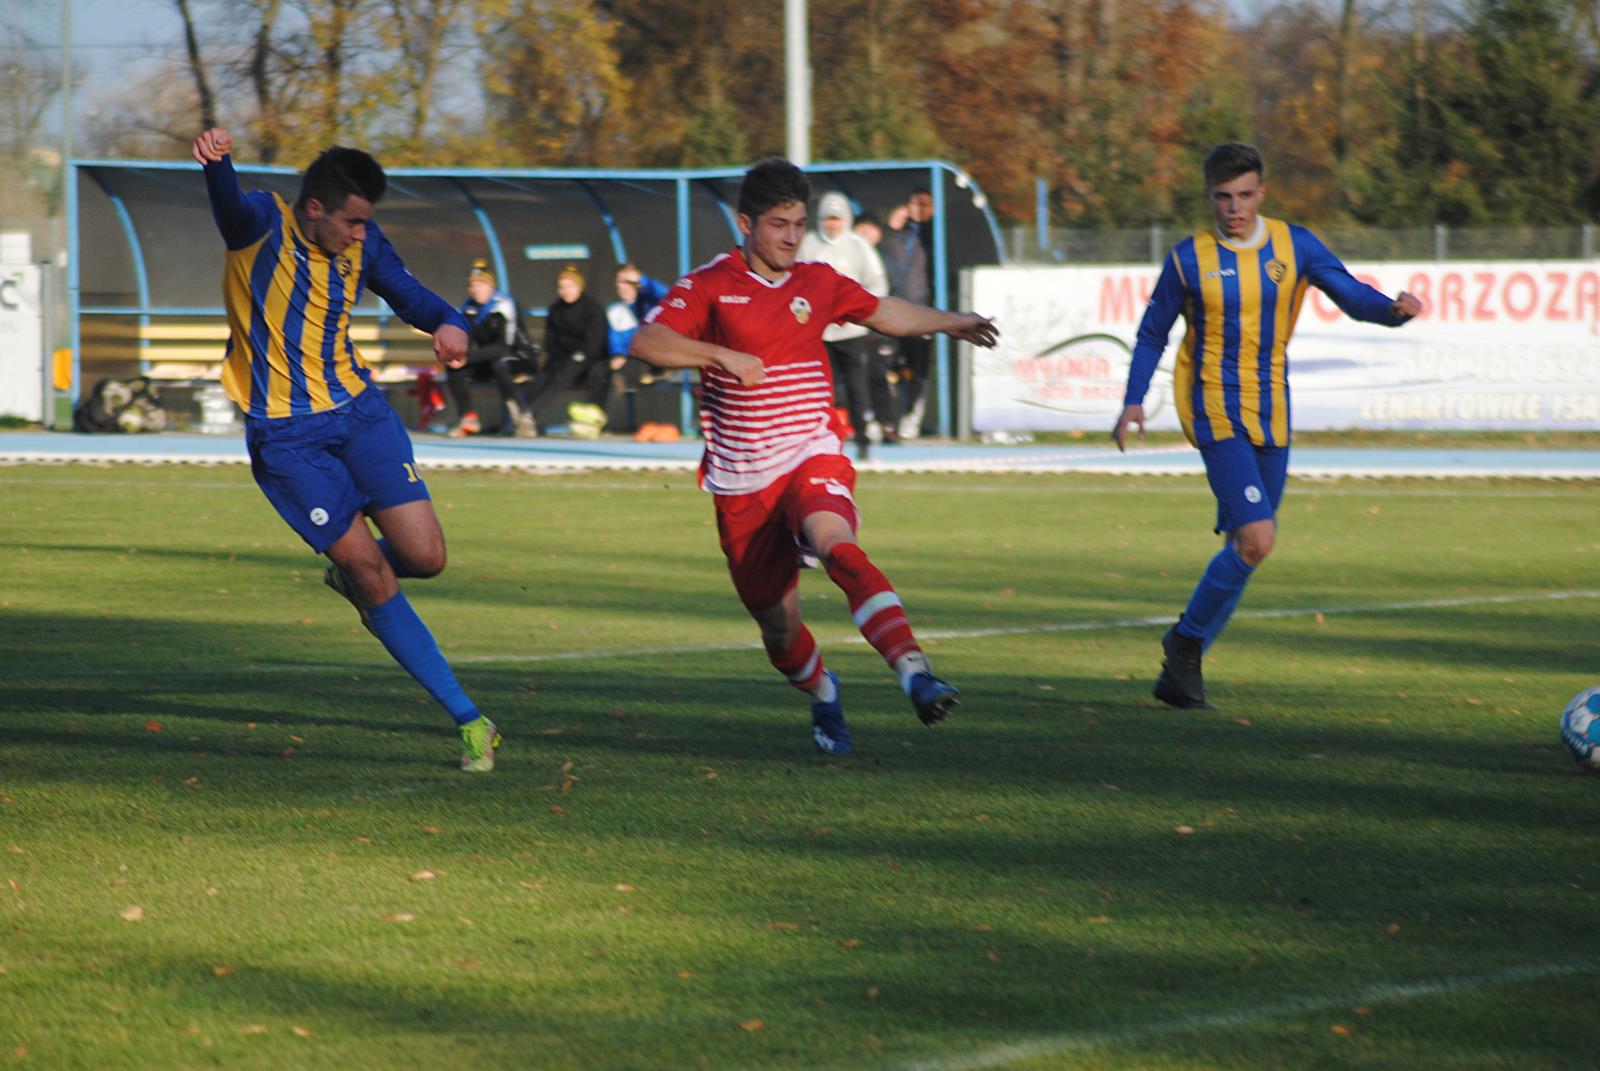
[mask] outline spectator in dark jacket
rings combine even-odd
[[[584,292],[584,277],[575,265],[569,265],[557,276],[557,300],[549,306],[545,322],[544,365],[528,386],[527,407],[537,416],[541,399],[548,393],[580,388],[587,392],[586,401],[572,403],[568,411],[575,434],[592,427],[594,436],[605,423],[603,404],[609,388],[608,331],[606,315],[601,306]]]
[[[891,295],[922,304],[932,304],[932,247],[933,207],[931,194],[926,188],[918,187],[912,191],[906,204],[898,206],[888,215],[889,227],[879,248],[889,274]],[[932,339],[927,337],[907,337],[900,340],[902,388],[900,434],[905,439],[916,438],[919,434],[925,406],[925,389],[932,362]]]
[[[509,364],[519,354],[519,322],[515,301],[499,290],[485,260],[474,260],[468,279],[468,299],[460,309],[469,324],[468,364],[449,373],[447,385],[457,408],[457,422],[449,433],[453,438],[477,434],[483,429],[473,405],[470,387],[472,382],[492,378],[497,387],[503,412],[498,434],[533,433],[532,420],[515,399],[516,388]]]

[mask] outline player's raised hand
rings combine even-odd
[[[730,350],[726,350],[718,363],[723,370],[736,377],[742,386],[754,386],[765,377],[765,365],[759,358],[749,354]]]
[[[1407,292],[1402,291],[1393,303],[1392,308],[1399,322],[1403,324],[1421,313],[1423,306],[1419,299]]]
[[[211,128],[197,137],[192,146],[192,154],[199,164],[215,163],[220,161],[231,153],[233,141],[229,132],[221,128]]]
[[[999,337],[998,329],[992,320],[975,313],[956,313],[955,317],[957,322],[946,330],[947,334],[959,340],[986,348],[993,348]]]
[[[1121,453],[1126,451],[1126,439],[1128,428],[1132,425],[1136,425],[1139,440],[1143,440],[1145,436],[1145,415],[1142,404],[1132,404],[1126,406],[1119,417],[1113,429],[1111,434]]]
[[[443,324],[433,333],[434,350],[439,361],[449,368],[460,368],[466,364],[468,343],[467,334],[459,328],[450,324]]]

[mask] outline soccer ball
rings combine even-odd
[[[1580,764],[1590,769],[1600,770],[1600,686],[1582,691],[1568,703],[1562,715],[1560,729],[1562,741]]]

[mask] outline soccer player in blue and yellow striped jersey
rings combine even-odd
[[[1176,708],[1207,707],[1201,665],[1202,653],[1222,631],[1255,568],[1271,552],[1276,532],[1275,514],[1285,485],[1291,433],[1287,346],[1309,285],[1319,287],[1352,319],[1398,327],[1422,311],[1419,300],[1403,292],[1394,300],[1356,279],[1309,230],[1259,215],[1265,192],[1263,159],[1253,146],[1229,142],[1210,151],[1203,165],[1207,196],[1217,227],[1179,241],[1167,258],[1138,331],[1122,412],[1111,434],[1122,450],[1131,425],[1144,432],[1143,400],[1177,316],[1184,316],[1188,327],[1177,352],[1174,385],[1176,407],[1187,439],[1200,450],[1218,507],[1217,531],[1226,534],[1224,546],[1208,565],[1180,619],[1163,638],[1165,662],[1153,694]]]
[[[399,588],[399,578],[436,576],[445,565],[445,540],[402,422],[372,381],[370,370],[350,339],[350,317],[366,288],[383,298],[405,322],[432,335],[436,354],[447,366],[460,367],[466,361],[467,335],[463,316],[411,276],[373,219],[374,206],[386,190],[386,176],[377,161],[359,149],[333,148],[322,153],[303,175],[300,195],[292,206],[275,194],[242,191],[231,163],[232,138],[225,130],[212,128],[195,139],[192,155],[203,165],[212,212],[227,249],[222,293],[231,332],[222,382],[246,415],[246,442],[255,479],[281,517],[318,553],[330,558],[324,580],[357,607],[364,623],[395,659],[454,717],[464,741],[461,768],[476,772],[492,770],[499,733],[461,688],[430,633]],[[368,517],[383,536],[374,538]]]

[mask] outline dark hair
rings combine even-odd
[[[1252,145],[1241,143],[1225,143],[1215,147],[1208,152],[1203,163],[1204,184],[1209,188],[1232,180],[1253,171],[1264,178],[1264,162],[1258,149]]]
[[[854,225],[858,226],[864,224],[873,225],[881,230],[885,227],[879,217],[870,212],[863,212],[855,218]]]
[[[802,170],[784,158],[773,156],[760,160],[746,172],[739,192],[737,211],[754,221],[773,208],[793,202],[808,203],[811,191],[810,182]]]
[[[910,192],[909,197],[915,197],[919,195],[925,195],[931,197],[931,191],[929,187],[925,185],[915,185]]]
[[[302,206],[312,199],[319,201],[328,211],[338,211],[350,195],[357,195],[375,205],[386,192],[387,180],[382,167],[370,154],[358,149],[336,146],[324,150],[304,172],[297,204]]]

